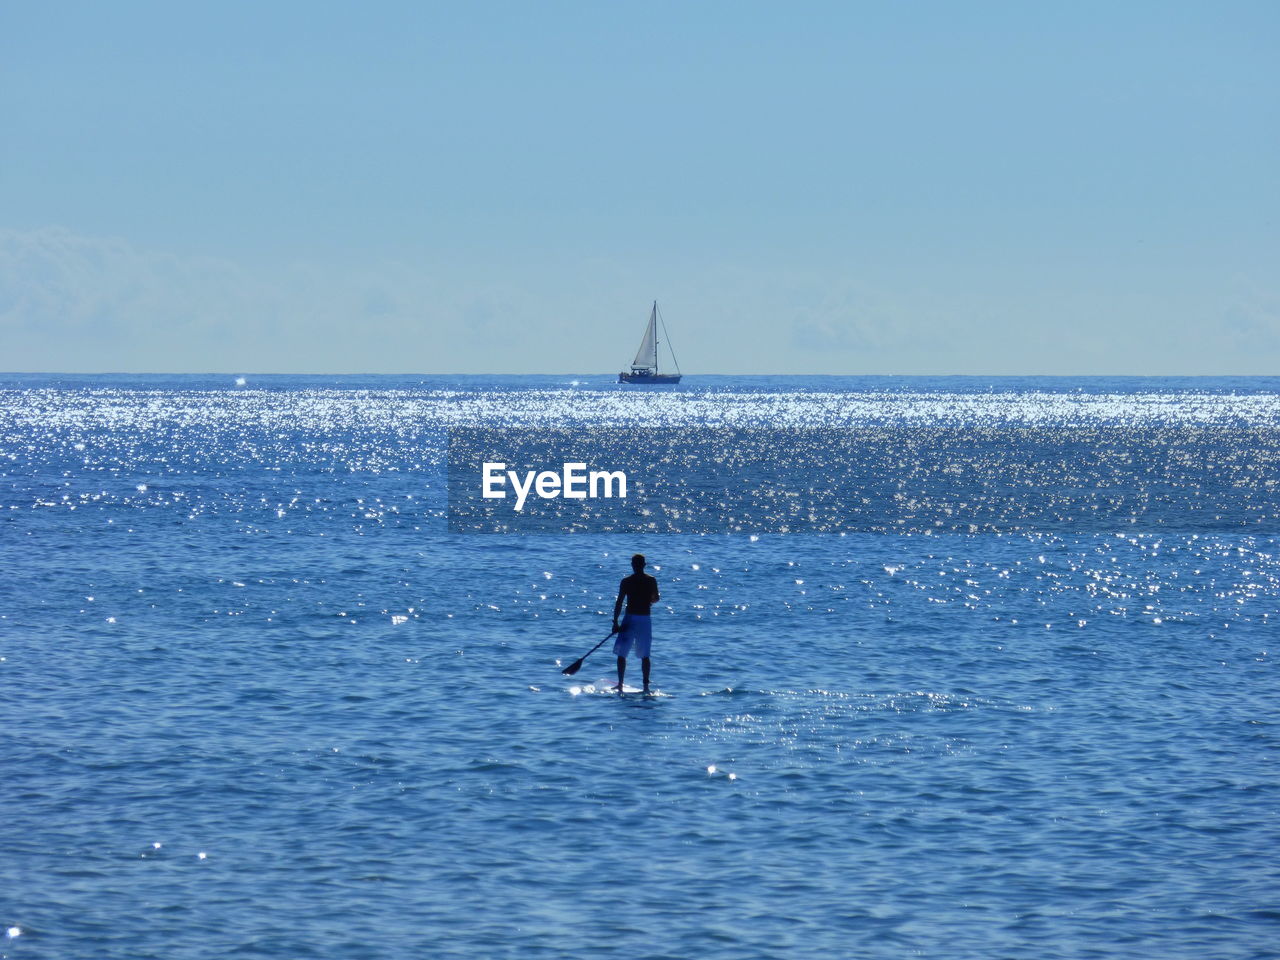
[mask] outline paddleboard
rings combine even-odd
[[[589,683],[582,684],[581,693],[601,693],[618,694],[616,676],[611,678],[601,678]],[[642,692],[642,688],[633,686],[629,684],[624,684],[622,692],[627,693],[637,694]]]
[[[610,678],[601,678],[591,682],[579,684],[574,684],[568,687],[568,692],[574,695],[606,695],[619,696],[616,677]],[[638,695],[654,698],[671,696],[653,688],[646,695],[641,687],[637,687],[630,684],[624,684],[622,694],[627,695]]]

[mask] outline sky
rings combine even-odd
[[[613,373],[629,364],[656,298],[685,374],[1253,375],[1280,371],[1280,3],[1264,2],[692,2],[114,2],[0,3],[0,370],[14,372],[438,373]]]

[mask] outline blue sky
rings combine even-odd
[[[613,373],[631,358],[652,298],[659,300],[686,373],[1253,374],[1280,370],[1280,5],[1260,3],[254,3],[111,3],[5,4],[0,19],[0,369],[18,371]]]

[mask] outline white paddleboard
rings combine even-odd
[[[601,693],[618,694],[616,677],[601,678],[589,683],[582,684],[581,693]],[[621,692],[626,693],[641,693],[643,689],[625,683]]]
[[[571,685],[567,691],[573,695],[587,695],[600,694],[618,696],[616,676],[611,678],[601,678],[591,682]],[[643,688],[624,683],[622,694],[644,694]],[[648,696],[653,697],[665,697],[670,696],[652,687]]]

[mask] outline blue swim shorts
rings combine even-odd
[[[651,617],[646,615],[635,615],[627,613],[620,622],[621,629],[613,646],[615,656],[625,658],[629,656],[634,643],[635,654],[642,658],[649,658],[652,636]]]

